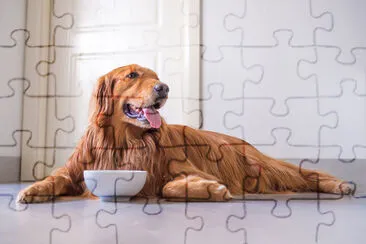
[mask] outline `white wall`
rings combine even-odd
[[[26,5],[25,0],[0,0],[0,75],[0,112],[1,116],[0,123],[0,157],[20,157],[20,133],[15,134],[16,141],[13,139],[12,134],[15,130],[21,129],[22,105],[23,80],[24,48],[24,31],[21,30],[17,31],[14,30],[25,28],[25,9]]]
[[[365,1],[321,0],[316,1],[228,0],[204,0],[202,6],[202,41],[206,50],[202,58],[202,94],[206,100],[202,103],[204,116],[204,129],[218,131],[243,138],[271,156],[283,158],[325,158],[347,160],[358,158],[366,159],[366,91],[365,72],[366,62]]]

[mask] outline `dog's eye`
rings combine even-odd
[[[126,76],[127,78],[132,79],[136,78],[140,75],[136,72],[132,72]]]

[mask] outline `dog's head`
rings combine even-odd
[[[165,103],[168,97],[169,87],[160,81],[155,71],[133,64],[115,69],[98,79],[90,104],[93,111],[91,114],[91,121],[100,126],[122,123],[127,123],[144,128],[159,128],[161,125],[161,118],[158,111]]]

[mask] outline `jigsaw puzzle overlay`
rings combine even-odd
[[[366,63],[365,0],[283,0],[279,1],[263,0],[133,0],[76,0],[0,0],[0,111],[3,118],[0,123],[0,157],[22,157],[21,179],[25,181],[40,180],[65,163],[74,150],[87,125],[89,101],[94,84],[100,76],[117,67],[132,63],[152,68],[170,88],[169,98],[161,113],[169,124],[183,124],[201,129],[215,131],[244,139],[266,154],[276,158],[285,159],[304,168],[318,168],[355,183],[355,191],[352,196],[317,194],[271,195],[244,194],[226,203],[168,202],[164,199],[136,199],[129,202],[101,202],[93,200],[53,201],[49,203],[16,205],[15,197],[24,184],[0,184],[0,243],[102,243],[187,243],[366,243],[365,221],[366,163]],[[192,52],[200,55],[198,79],[190,83],[187,65],[193,60]],[[219,164],[225,155],[225,148],[239,145],[219,145],[221,155],[210,154],[211,148],[204,145],[209,161]],[[172,159],[178,163],[184,163],[188,156],[184,154],[182,158]],[[187,148],[198,146],[185,144],[175,146]]]

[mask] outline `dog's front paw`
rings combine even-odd
[[[210,197],[209,199],[215,201],[227,201],[233,198],[230,192],[225,185],[219,184],[220,183],[215,183],[208,186],[208,189]]]
[[[43,202],[50,201],[54,196],[53,192],[50,189],[49,184],[43,182],[39,182],[32,185],[19,192],[17,198],[17,202],[22,203],[38,203]]]

